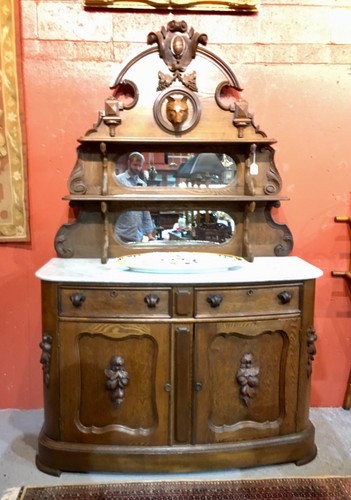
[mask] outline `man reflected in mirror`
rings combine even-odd
[[[141,242],[145,238],[150,241],[155,239],[153,233],[154,229],[154,225],[149,211],[137,210],[139,211],[124,211],[118,218],[115,228],[116,235],[124,242]],[[132,187],[135,186],[142,186],[146,187],[146,183],[142,178],[142,168],[145,160],[143,155],[138,152],[133,152],[129,154],[127,168],[123,173],[116,175],[117,181],[126,186]]]

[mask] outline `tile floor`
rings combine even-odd
[[[275,477],[289,477],[338,476],[351,475],[351,411],[340,408],[311,408],[310,417],[316,429],[316,442],[318,449],[318,455],[311,463],[298,467],[294,463],[245,469],[237,469],[215,472],[171,474],[110,474],[94,473],[88,474],[64,473],[59,477],[54,477],[39,471],[35,465],[35,459],[37,444],[37,437],[43,421],[43,410],[30,410],[26,411],[12,410],[0,410],[0,500],[4,495],[5,490],[25,485],[48,485],[109,482],[122,482],[181,480],[221,480]]]

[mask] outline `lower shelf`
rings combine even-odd
[[[39,437],[39,449],[36,461],[38,469],[48,474],[58,476],[63,472],[110,472],[133,473],[159,473],[192,472],[240,468],[290,462],[294,462],[298,465],[303,465],[314,459],[317,453],[317,449],[314,442],[314,428],[310,421],[308,426],[304,431],[284,436],[225,444],[152,447],[103,445],[72,443],[51,440],[42,432]]]

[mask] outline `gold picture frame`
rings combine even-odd
[[[84,8],[129,9],[135,9],[186,10],[209,11],[228,11],[238,13],[249,14],[258,12],[258,8],[259,0],[180,0],[82,0]]]
[[[23,88],[22,81],[20,22],[19,4],[18,0],[1,0],[0,19],[0,67],[1,71],[0,86],[0,242],[26,242],[30,240],[28,207],[27,203],[28,195],[26,174],[27,170],[25,148],[22,92]]]

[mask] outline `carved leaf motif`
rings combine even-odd
[[[157,89],[159,92],[159,90],[163,90],[171,85],[176,79],[176,77],[174,76],[169,75],[162,73],[164,72],[159,71],[158,74],[159,81]]]
[[[270,167],[267,173],[267,178],[268,182],[264,187],[264,193],[270,195],[278,193],[281,189],[282,185],[282,181],[280,176],[278,172],[274,166],[270,166]]]

